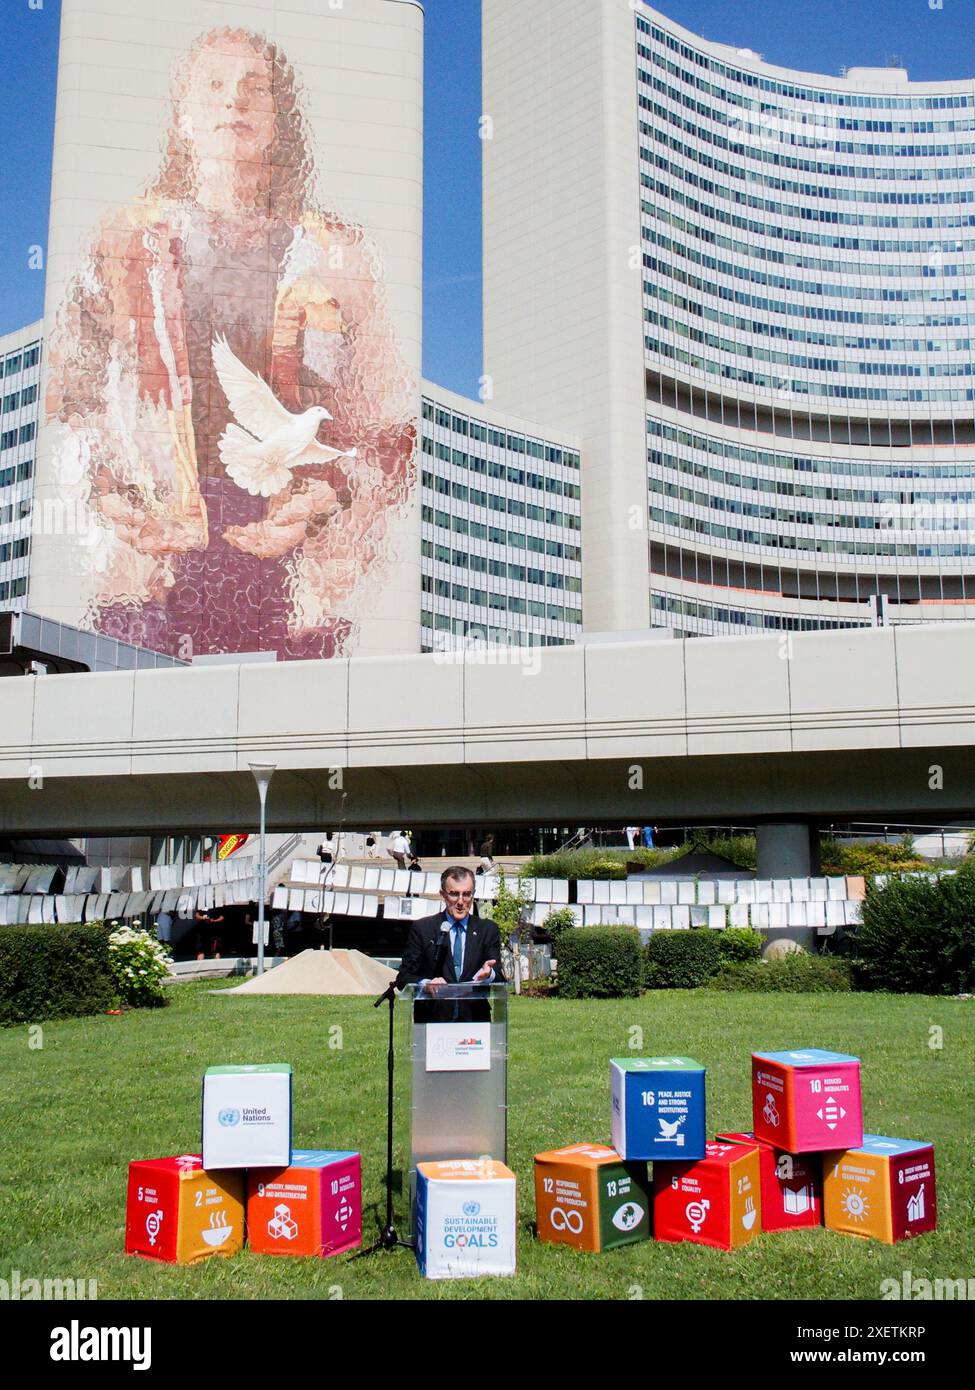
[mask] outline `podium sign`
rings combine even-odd
[[[504,1165],[507,1158],[507,989],[505,985],[447,984],[434,988],[409,985],[397,1001],[399,1059],[397,1093],[398,1145],[407,1179],[403,1186],[410,1229],[415,1233],[415,1202],[418,1164],[454,1160],[493,1160]]]

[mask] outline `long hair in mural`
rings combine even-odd
[[[317,203],[314,140],[302,110],[296,75],[276,43],[247,29],[221,28],[202,33],[182,56],[173,80],[171,118],[159,171],[139,197],[106,215],[67,290],[50,344],[47,413],[54,432],[54,482],[83,501],[92,533],[83,575],[86,626],[173,655],[263,650],[285,659],[330,657],[353,651],[358,620],[379,605],[395,520],[410,503],[415,479],[414,381],[398,345],[387,309],[379,258],[364,228]]]

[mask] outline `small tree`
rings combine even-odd
[[[520,993],[520,932],[525,911],[531,904],[532,900],[528,895],[523,882],[523,876],[519,876],[517,891],[512,890],[508,885],[503,868],[499,870],[498,888],[492,915],[500,934],[503,951],[509,953],[504,962],[506,976],[510,960],[516,993]]]

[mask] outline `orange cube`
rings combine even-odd
[[[843,1233],[876,1239],[888,1244],[932,1231],[937,1227],[937,1202],[933,1146],[927,1143],[866,1134],[860,1146],[823,1155],[824,1181],[824,1222],[827,1228]]]
[[[249,1244],[254,1251],[262,1254],[325,1257],[353,1249],[361,1244],[361,1162],[359,1153],[343,1151],[296,1151],[288,1168],[251,1170],[248,1175],[247,1219]]]
[[[201,1156],[183,1156],[131,1162],[129,1166],[125,1243],[125,1252],[177,1264],[192,1264],[214,1255],[238,1254],[244,1243],[244,1174],[230,1171],[208,1172],[203,1169]]]
[[[624,1162],[615,1149],[596,1144],[580,1144],[535,1155],[535,1181],[538,1239],[548,1242],[568,1244],[580,1250],[598,1252],[650,1238],[651,1202],[646,1161]]]

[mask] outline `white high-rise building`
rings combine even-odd
[[[0,423],[0,612],[23,607],[28,587],[39,396],[39,385],[42,323],[36,323],[0,338],[0,388],[2,392]]]
[[[867,624],[878,608],[894,622],[975,617],[975,82],[910,83],[903,69],[853,69],[835,78],[772,67],[754,53],[702,40],[639,2],[486,0],[484,8],[485,370],[499,409],[560,422],[581,441],[586,628],[616,630],[664,626],[685,635]]]

